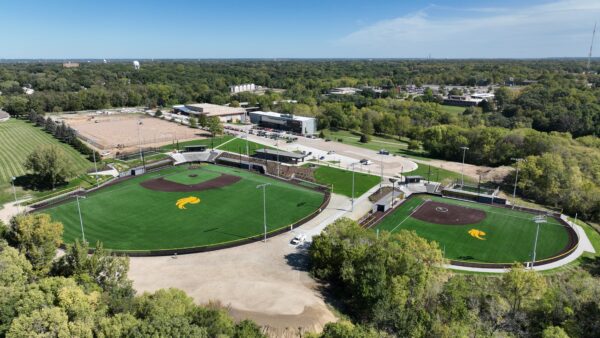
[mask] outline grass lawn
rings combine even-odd
[[[461,201],[432,196],[422,197],[418,196],[409,199],[373,229],[395,232],[403,229],[416,231],[419,236],[438,242],[447,259],[493,263],[503,263],[522,262],[531,260],[531,255],[535,238],[536,225],[532,220],[533,215],[528,213],[495,207],[488,205]],[[424,198],[448,204],[453,204],[482,210],[486,212],[486,217],[478,223],[467,225],[443,225],[426,222],[410,216],[416,208],[424,203]],[[537,249],[537,260],[552,257],[559,253],[568,243],[568,235],[565,229],[554,219],[548,218],[546,224],[541,224]],[[472,229],[480,230],[486,233],[485,240],[476,239],[467,233]]]
[[[404,172],[403,175],[417,175],[422,176],[427,181],[429,173],[430,175],[430,180],[436,182],[441,182],[447,179],[449,179],[453,181],[461,179],[461,174],[458,172],[451,171],[444,169],[431,166],[429,170],[429,166],[418,162],[418,167],[416,170],[409,172]],[[467,176],[464,177],[465,182],[476,183],[474,180]]]
[[[447,105],[439,105],[440,108],[442,112],[445,112],[453,114],[458,114],[462,115],[462,114],[466,109],[466,107],[462,107]]]
[[[27,156],[38,147],[42,145],[58,145],[72,162],[77,173],[83,173],[94,165],[76,150],[70,146],[60,142],[51,135],[30,123],[22,120],[11,119],[7,121],[0,123],[0,184],[10,182],[11,177],[16,177],[24,175],[26,171],[23,164]]]
[[[344,195],[350,197],[352,196],[352,171],[349,171],[333,167],[320,166],[315,170],[314,175],[317,183],[329,186],[333,185],[333,193]],[[354,183],[355,181],[355,192],[354,194],[355,198],[360,196],[376,185],[380,183],[380,177],[363,173],[355,172]]]
[[[424,160],[428,160],[430,159],[422,156],[427,155],[422,151],[417,152],[408,150],[408,143],[400,141],[396,139],[377,136],[371,136],[371,141],[367,143],[360,143],[360,134],[345,130],[324,130],[327,138],[337,142],[341,139],[343,143],[371,150],[377,152],[382,149],[386,149],[392,154],[401,155]]]
[[[246,154],[246,140],[244,139],[236,138],[231,141],[226,143],[219,147],[217,149],[234,153]],[[250,156],[254,155],[256,150],[265,148],[270,149],[276,149],[272,147],[264,145],[248,140],[247,142],[248,146],[248,150],[250,154]]]
[[[244,239],[253,236],[263,233],[263,213],[262,190],[255,187],[259,184],[270,183],[266,190],[268,231],[284,228],[308,215],[318,208],[323,200],[323,194],[318,192],[239,169],[210,165],[195,169],[189,169],[183,166],[169,168],[162,171],[140,176],[95,192],[80,200],[86,240],[92,243],[102,241],[106,248],[124,251],[170,249],[207,246]],[[195,192],[163,192],[146,189],[139,184],[144,181],[164,176],[174,180],[183,180],[188,174],[196,174],[205,178],[214,173],[219,174],[224,173],[241,177],[240,181],[231,185],[219,188]],[[71,201],[43,211],[64,224],[64,241],[71,244],[76,238],[82,238],[76,202]],[[175,203],[180,199],[193,196],[200,199],[200,203],[187,205],[186,209],[179,209]]]

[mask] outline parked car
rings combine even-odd
[[[361,158],[360,163],[364,165],[369,165],[373,163],[373,161],[366,159],[362,159]]]
[[[385,149],[381,149],[379,152],[379,154],[384,155],[389,155],[389,151],[388,151]]]
[[[330,155],[335,154],[335,151],[331,150],[332,151],[328,151],[327,154]]]
[[[297,234],[291,241],[290,243],[294,245],[298,245],[303,243],[305,242],[307,238],[306,234]]]

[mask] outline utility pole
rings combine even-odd
[[[267,234],[267,223],[266,204],[266,187],[272,184],[269,183],[267,183],[256,186],[257,189],[263,188],[263,206],[264,234],[264,240],[263,240],[266,244]]]
[[[466,150],[469,150],[469,148],[465,146],[464,146],[459,148],[463,150],[463,156],[461,170],[461,189],[463,185],[464,187],[464,166],[465,162]]]
[[[511,158],[511,160],[516,161],[516,171],[514,187],[513,192],[513,200],[516,199],[516,192],[518,179],[519,169],[520,165],[519,167],[520,162],[524,160],[523,158]]]

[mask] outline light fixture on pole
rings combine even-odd
[[[461,187],[464,186],[464,166],[465,162],[466,150],[469,150],[469,148],[465,146],[459,148],[463,150],[463,156],[461,170]]]
[[[17,213],[20,213],[20,207],[18,202],[17,199],[15,184],[16,177],[12,176],[14,177],[11,177],[11,181],[13,193],[14,197],[15,205],[17,208]]]
[[[256,186],[257,189],[263,189],[263,206],[264,234],[264,241],[266,244],[267,234],[267,224],[266,205],[266,187],[272,184],[268,183],[265,183]]]
[[[516,197],[516,193],[518,178],[519,170],[519,166],[520,162],[524,160],[523,158],[511,158],[511,160],[516,161],[516,171],[514,187],[513,192],[513,199],[517,198]]]
[[[86,243],[83,223],[82,216],[79,199],[83,199],[87,198],[85,196],[81,196],[77,194],[76,197],[77,204],[80,222],[80,224],[82,235],[82,239],[84,243]]]

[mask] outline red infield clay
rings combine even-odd
[[[411,216],[414,218],[431,223],[446,225],[465,225],[477,223],[481,221],[486,217],[486,213],[484,211],[465,207],[432,201],[427,201],[418,208]]]
[[[237,176],[222,174],[221,176],[195,185],[187,185],[169,181],[162,178],[155,179],[142,182],[140,185],[147,189],[166,192],[191,192],[219,188],[231,185],[241,180],[241,178]]]

